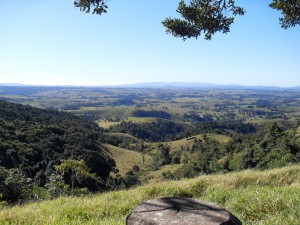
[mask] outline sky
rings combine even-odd
[[[179,0],[109,0],[108,5],[108,13],[101,16],[82,13],[74,7],[72,0],[1,0],[0,11],[0,83],[17,83],[39,85],[98,85],[127,84],[149,82],[206,82],[220,84],[258,85],[287,87],[294,86],[300,86],[300,26],[285,30],[280,27],[278,20],[280,13],[268,7],[270,1],[246,0],[237,2],[247,10],[245,16],[237,17],[231,28],[231,32],[226,35],[218,34],[214,36],[211,41],[207,41],[202,38],[183,41],[167,34],[160,22],[166,18],[178,16],[176,10]]]

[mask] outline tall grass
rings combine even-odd
[[[280,224],[289,225],[300,224],[300,165],[261,172],[251,170],[223,175],[217,175],[203,176],[193,179],[186,179],[178,181],[169,181],[141,186],[134,189],[118,191],[81,197],[63,197],[53,200],[39,202],[29,203],[25,205],[5,208],[0,211],[0,224],[108,224],[125,224],[125,216],[140,202],[146,200],[163,197],[188,197],[210,201],[214,202],[224,207],[235,215],[241,220],[243,224]]]

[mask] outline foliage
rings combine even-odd
[[[182,18],[167,18],[162,23],[166,30],[166,32],[171,34],[175,37],[179,37],[185,40],[188,38],[197,38],[203,34],[206,40],[211,40],[212,36],[217,32],[228,33],[231,25],[234,21],[235,16],[245,14],[245,10],[241,7],[236,5],[235,0],[189,0],[187,5],[185,0],[180,0],[177,10],[181,17]],[[282,28],[286,29],[300,24],[300,0],[273,0],[269,7],[280,11],[284,17],[278,18]],[[77,0],[73,3],[75,7],[79,7],[81,11],[89,13],[93,7],[92,13],[95,13],[100,15],[107,12],[107,8],[106,0]]]
[[[129,149],[132,144],[138,144],[142,141],[140,141],[136,138],[132,136],[124,134],[124,135],[122,134],[106,133],[103,135],[103,139],[104,139],[106,143],[123,148]],[[141,142],[140,147],[142,150],[142,144]]]
[[[31,179],[27,178],[19,169],[12,168],[14,169],[6,169],[2,167],[0,167],[0,200],[3,200],[11,203],[19,201],[23,201],[31,198],[32,190],[32,184]]]
[[[16,169],[29,178],[38,186],[43,187],[49,179],[55,165],[59,164],[61,160],[71,159],[78,160],[83,160],[85,164],[89,166],[91,173],[95,173],[96,176],[104,180],[108,178],[110,172],[115,166],[114,162],[104,151],[100,141],[102,134],[102,130],[94,123],[86,121],[79,117],[71,114],[52,110],[44,110],[18,104],[8,103],[0,100],[0,165],[6,169]],[[104,188],[100,185],[99,188]],[[12,201],[17,199],[15,197]]]
[[[109,130],[110,132],[121,133],[126,133],[143,140],[148,141],[156,142],[176,140],[189,137],[195,135],[202,133],[213,132],[225,133],[226,135],[226,130],[231,130],[243,134],[252,133],[256,131],[256,127],[252,124],[244,122],[240,120],[231,121],[227,120],[223,121],[212,121],[211,117],[208,118],[204,117],[203,122],[196,122],[193,126],[168,120],[160,120],[151,122],[143,123],[138,123],[128,122],[124,121],[119,124],[110,127]],[[113,140],[107,137],[107,141],[110,143],[115,143],[120,145],[115,138]],[[126,140],[122,139],[126,142],[131,143]]]
[[[273,1],[270,5],[270,7],[279,11],[281,11],[282,15],[284,16],[279,19],[282,28],[286,29],[290,27],[293,27],[300,24],[300,1],[298,0],[273,0]]]
[[[195,123],[196,127],[195,131],[192,132],[195,133],[214,132],[227,133],[223,131],[230,130],[241,134],[254,133],[256,130],[256,126],[250,123],[245,123],[241,120],[219,120],[217,121],[205,122],[199,123]]]
[[[96,175],[97,174],[92,174],[90,173],[90,169],[83,160],[73,160],[70,159],[66,160],[62,160],[62,164],[54,166],[55,169],[59,176],[63,178],[64,183],[70,186],[72,192],[76,188],[86,188],[90,190],[91,191],[101,190],[100,185],[101,181],[100,180]]]
[[[136,176],[136,172],[135,172],[132,170],[127,172],[125,177],[124,179],[126,187],[127,188],[140,184],[140,182],[137,175]]]
[[[50,198],[54,198],[65,195],[69,195],[70,193],[70,186],[66,184],[65,183],[62,175],[60,175],[56,173],[52,173],[49,178],[49,180],[47,184],[45,186],[47,190],[47,193]]]
[[[163,119],[167,119],[171,118],[171,115],[168,113],[164,111],[153,110],[149,111],[143,110],[136,110],[132,113],[134,117],[155,117]]]
[[[100,15],[103,13],[107,13],[107,8],[108,8],[106,4],[107,1],[105,0],[75,0],[74,2],[74,6],[80,8],[80,10],[85,12],[88,13],[91,11],[91,6],[93,9],[92,14],[96,14],[95,13]]]
[[[172,161],[172,159],[170,153],[170,146],[161,144],[159,144],[158,147],[158,151],[153,156],[153,164],[154,168],[157,168],[171,163]]]
[[[244,15],[245,12],[243,8],[236,6],[234,0],[191,0],[188,6],[184,0],[181,0],[178,6],[177,11],[182,17],[182,19],[174,18],[176,19],[166,18],[162,23],[166,28],[166,32],[171,34],[175,37],[179,37],[184,40],[191,37],[198,38],[203,32],[206,40],[210,40],[216,32],[228,33],[230,30],[230,26],[234,21],[234,16],[239,15]]]
[[[152,141],[156,142],[175,139],[177,134],[181,133],[184,129],[185,128],[183,125],[176,123],[172,121],[164,120],[160,120],[156,121],[147,123],[140,123],[140,124],[129,122],[124,121],[117,125],[114,125],[108,129],[112,132],[124,133],[128,133],[138,138],[148,141]]]

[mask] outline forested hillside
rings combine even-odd
[[[300,142],[296,123],[280,122],[274,122],[259,126],[238,120],[220,120],[212,122],[199,122],[187,125],[165,120],[160,120],[156,122],[141,123],[123,122],[117,125],[113,125],[109,130],[113,132],[127,133],[141,139],[143,143],[133,143],[131,139],[125,138],[117,143],[111,139],[106,140],[112,144],[138,151],[144,154],[150,154],[154,160],[152,166],[157,169],[164,165],[171,164],[182,164],[182,168],[174,173],[165,173],[165,178],[172,179],[179,179],[183,177],[193,177],[203,173],[225,172],[250,168],[267,169],[283,166],[300,161]],[[178,140],[178,147],[171,151],[172,141]],[[226,142],[214,137],[218,135],[227,138]],[[184,139],[189,140],[190,145],[185,143]],[[156,141],[156,145],[152,143]]]
[[[196,177],[202,174],[223,173],[252,168],[264,170],[299,163],[300,159],[300,102],[297,91],[289,90],[250,90],[238,89],[234,90],[162,89],[159,92],[155,89],[111,89],[59,87],[24,89],[11,87],[7,89],[0,87],[0,98],[24,105],[0,101],[0,200],[10,203],[28,200],[54,198],[63,195],[79,195],[87,193],[128,188],[134,185]]]
[[[15,201],[30,197],[25,195],[32,195],[28,189],[34,187],[53,187],[54,183],[69,184],[73,189],[76,187],[86,187],[92,191],[98,191],[105,188],[104,182],[109,176],[110,171],[114,168],[115,164],[113,160],[104,152],[100,142],[103,131],[94,123],[86,121],[79,117],[72,114],[53,110],[39,109],[28,106],[0,101],[0,193],[3,199],[9,201]],[[56,189],[60,185],[54,185]],[[61,164],[61,168],[56,167]]]

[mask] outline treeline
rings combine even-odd
[[[82,107],[102,107],[104,104],[101,102],[74,102],[76,103],[65,104],[65,105],[61,107],[57,107],[64,110],[78,110]]]
[[[256,131],[256,126],[250,123],[246,123],[241,120],[219,120],[217,121],[206,122],[200,123],[196,123],[195,126],[196,127],[194,132],[197,133],[211,133],[213,132],[225,134],[231,133],[228,131],[231,131],[242,134],[253,133]]]
[[[163,119],[167,119],[171,118],[171,114],[168,113],[164,111],[151,110],[145,111],[147,110],[136,110],[131,114],[135,117],[154,117]]]
[[[172,141],[180,139],[189,137],[193,135],[205,133],[211,133],[230,134],[233,132],[242,133],[240,134],[252,133],[256,131],[256,128],[253,124],[245,123],[241,120],[231,121],[226,120],[224,121],[216,121],[196,123],[192,125],[181,123],[176,122],[169,120],[158,120],[152,122],[138,123],[128,122],[124,121],[119,124],[113,126],[109,128],[109,132],[120,133],[127,133],[145,141],[156,142]]]
[[[84,187],[91,191],[100,191],[106,188],[104,184],[108,180],[110,172],[115,168],[115,161],[106,154],[101,144],[101,140],[103,140],[103,131],[98,127],[96,123],[90,122],[72,114],[53,110],[38,109],[28,106],[0,101],[0,199],[12,202],[23,198],[23,190],[17,190],[12,194],[13,186],[24,187],[27,189],[28,182],[37,188],[46,188],[49,184],[53,185],[57,180],[51,178],[59,172],[54,168],[66,160],[82,161],[88,168],[84,173],[85,179],[80,175],[75,175],[76,167],[72,168],[72,166],[61,172],[61,182],[71,187],[71,176],[77,176],[82,177],[74,181],[71,189]],[[88,173],[93,175],[87,177]]]
[[[174,140],[177,138],[184,137],[184,136],[183,132],[186,130],[186,126],[167,120],[159,120],[157,121],[150,122],[144,123],[134,123],[130,121],[129,122],[123,121],[119,124],[113,126],[109,128],[110,133],[111,132],[118,133],[127,133],[133,135],[133,136],[143,140],[152,142],[169,141]]]

